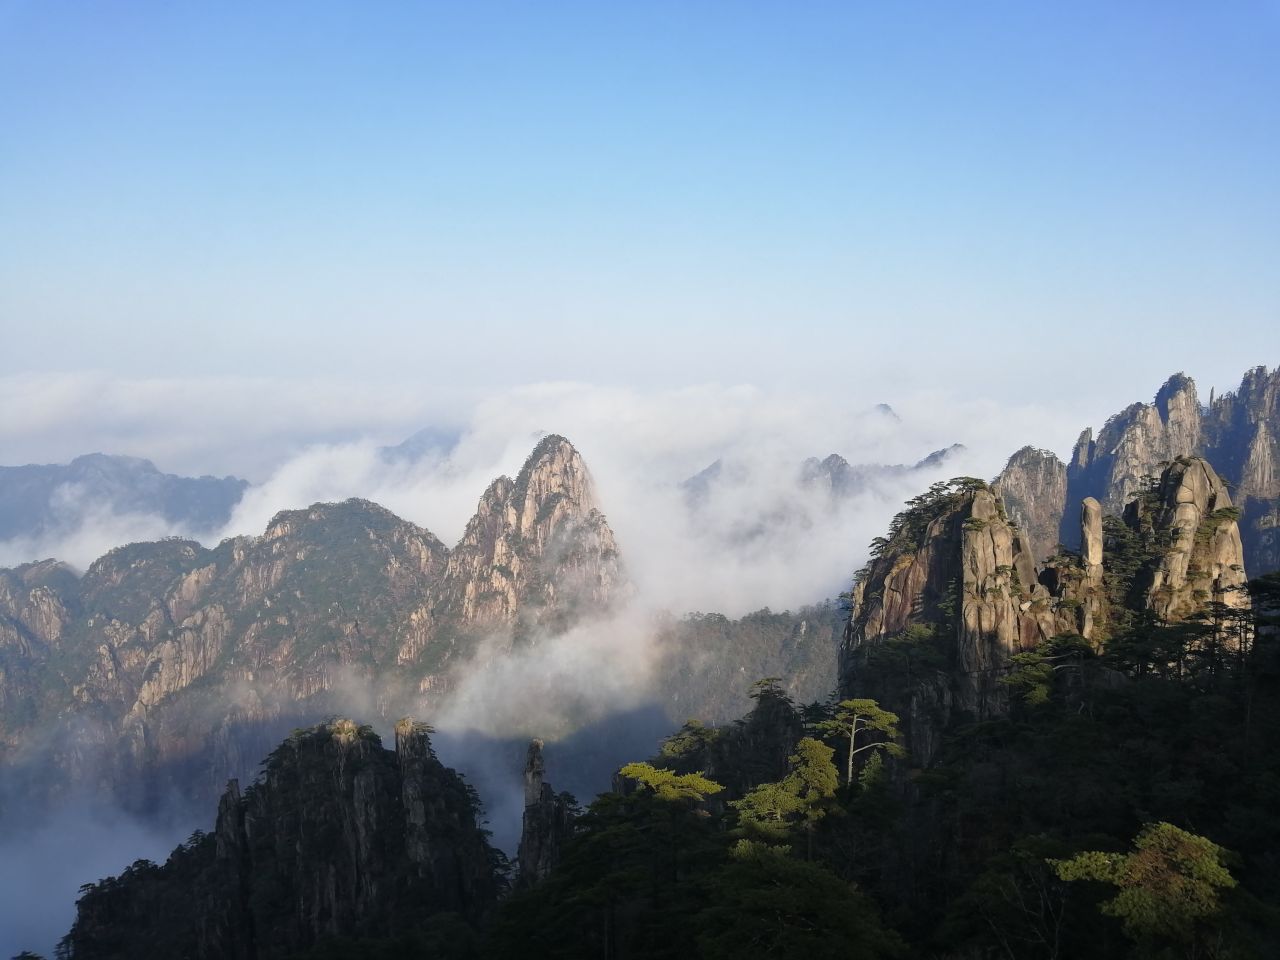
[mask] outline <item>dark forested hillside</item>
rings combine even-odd
[[[466,783],[436,759],[425,725],[406,720],[397,725],[395,752],[385,750],[372,730],[340,719],[292,735],[264,761],[261,777],[242,794],[234,780],[220,802],[214,832],[195,834],[161,866],[140,860],[119,876],[82,888],[76,924],[60,946],[62,955],[76,960],[185,957],[270,958],[291,956],[333,936],[443,938],[460,951],[492,909],[504,877],[502,856],[491,848],[477,823],[478,801]]]

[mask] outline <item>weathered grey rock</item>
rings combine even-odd
[[[1194,381],[1180,373],[1173,376],[1159,389],[1153,404],[1135,403],[1107,421],[1094,441],[1092,430],[1086,430],[1078,440],[1068,472],[1068,502],[1079,502],[1089,495],[1100,501],[1105,512],[1118,515],[1131,498],[1141,489],[1144,479],[1158,473],[1161,462],[1198,452],[1201,441],[1201,412]],[[1074,519],[1064,516],[1062,523],[1063,542],[1078,547]]]
[[[1080,526],[1082,579],[1066,591],[1079,603],[1078,616],[1078,631],[1084,639],[1093,640],[1098,638],[1106,608],[1106,596],[1104,580],[1104,546],[1101,504],[1094,498],[1088,496],[1081,505]]]
[[[429,618],[459,622],[473,628],[512,628],[526,634],[539,629],[562,628],[584,611],[603,612],[626,593],[626,581],[613,535],[595,503],[590,476],[578,452],[561,436],[548,436],[539,443],[514,481],[502,476],[487,489],[458,546],[451,552],[440,596]],[[401,650],[402,663],[414,658],[412,647]]]
[[[1140,498],[1127,507],[1125,521],[1135,528],[1147,523],[1156,531],[1167,532],[1169,545],[1150,574],[1146,587],[1147,605],[1162,622],[1180,622],[1203,612],[1208,603],[1220,603],[1229,608],[1243,610],[1249,606],[1243,550],[1234,509],[1225,485],[1207,461],[1201,458],[1179,458],[1164,471],[1152,498]]]
[[[1280,371],[1257,367],[1247,372],[1237,390],[1212,396],[1207,411],[1199,407],[1194,382],[1178,373],[1163,386],[1151,404],[1135,404],[1108,420],[1095,441],[1092,429],[1084,431],[1076,443],[1068,470],[1067,497],[1061,516],[1060,535],[1065,545],[1080,547],[1074,520],[1076,505],[1089,495],[1099,500],[1105,513],[1118,516],[1148,478],[1158,477],[1166,463],[1185,456],[1204,456],[1226,483],[1243,514],[1241,533],[1246,563],[1255,576],[1280,568],[1280,538],[1276,531],[1280,510]],[[1019,511],[1051,510],[1057,496],[1051,492],[1040,497],[1047,506],[1019,507]]]
[[[543,741],[534,738],[529,747],[524,775],[525,804],[521,837],[518,849],[516,886],[521,889],[526,889],[545,880],[561,859],[563,843],[572,836],[574,825],[574,811],[569,797],[556,794],[552,787],[544,781]]]
[[[1103,543],[1102,506],[1094,497],[1087,497],[1082,501],[1080,518],[1082,546],[1081,555],[1087,579],[1094,583],[1101,583],[1103,560]]]
[[[875,695],[859,687],[858,668],[873,646],[914,626],[945,630],[950,662],[934,675],[920,676],[909,704],[896,704],[909,720],[908,732],[915,761],[926,764],[954,709],[982,718],[1003,712],[1008,700],[999,679],[1007,673],[1009,658],[1057,634],[1076,631],[1075,604],[1063,605],[1039,580],[1036,565],[993,490],[982,484],[958,491],[925,526],[917,542],[890,543],[879,558],[868,565],[854,586],[852,609],[841,650],[841,688],[848,694]]]
[[[841,691],[847,695],[899,698],[886,704],[903,716],[914,762],[927,765],[955,711],[979,718],[1001,714],[1007,707],[1006,688],[999,681],[1008,673],[1011,657],[1058,635],[1073,634],[1105,646],[1110,626],[1101,503],[1086,497],[1079,514],[1081,558],[1059,557],[1042,569],[1036,567],[992,488],[966,480],[895,523],[896,535],[882,544],[878,556],[858,576],[852,594],[852,608],[841,648]],[[1166,467],[1154,492],[1133,500],[1124,519],[1146,543],[1169,546],[1155,552],[1137,576],[1148,607],[1164,622],[1179,622],[1208,613],[1215,602],[1237,610],[1249,605],[1240,539],[1226,488],[1204,459],[1182,457]],[[940,668],[912,669],[907,691],[882,691],[865,687],[860,674],[877,644],[907,635],[914,629],[943,641],[947,662]]]
[[[1033,559],[1039,561],[1051,555],[1058,544],[1060,520],[1067,495],[1067,468],[1053,452],[1028,446],[1021,449],[1012,456],[993,486],[1004,504],[1010,518],[1020,529]]]

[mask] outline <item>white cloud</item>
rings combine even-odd
[[[120,381],[25,377],[37,396],[38,421],[31,427],[0,403],[0,437],[44,431],[49,450],[61,444],[67,454],[110,444],[89,442],[99,429],[129,441],[123,452],[160,457],[157,451],[208,464],[221,451],[233,451],[232,461],[270,463],[263,482],[248,491],[222,535],[260,534],[276,511],[356,496],[374,500],[453,544],[488,483],[500,473],[514,474],[540,435],[557,432],[573,440],[595,476],[597,493],[645,602],[655,607],[743,612],[763,606],[789,607],[838,592],[895,509],[928,480],[963,472],[992,477],[1015,448],[1028,442],[1065,449],[1080,424],[1035,405],[1014,408],[932,392],[891,398],[901,420],[871,413],[871,404],[825,391],[786,394],[750,385],[707,385],[651,391],[576,383],[542,383],[505,391],[480,400],[465,415],[398,387],[372,388],[347,400],[340,387],[257,381]],[[115,514],[79,501],[80,518],[35,541],[0,543],[0,563],[55,555],[81,566],[116,543],[187,533],[153,517]],[[829,510],[820,492],[799,488],[795,475],[803,458],[837,452],[855,463],[909,463],[957,441],[969,449],[929,477],[890,478]],[[678,484],[719,458],[742,466],[750,481],[719,485],[697,524],[690,523]],[[453,417],[461,438],[448,457],[433,452],[415,461],[383,457],[378,448],[425,425],[446,423]],[[725,534],[785,504],[791,507],[771,523],[766,535],[730,548]],[[352,439],[308,444],[308,437],[326,433]],[[0,380],[0,396],[19,390],[15,377]],[[104,399],[80,422],[90,392]],[[400,410],[385,408],[403,393]]]
[[[171,536],[190,536],[190,532],[167,521],[159,515],[134,512],[118,512],[105,503],[94,501],[79,484],[62,484],[54,489],[50,499],[50,522],[39,535],[0,540],[0,567],[13,566],[30,561],[52,558],[61,560],[81,570],[112,548],[131,542],[155,540]]]

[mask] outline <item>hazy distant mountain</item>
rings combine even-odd
[[[806,483],[816,483],[827,486],[835,497],[851,496],[864,491],[874,483],[890,478],[895,478],[939,467],[965,450],[964,445],[958,443],[933,452],[912,465],[852,464],[837,454],[832,454],[822,460],[811,458],[805,461],[801,468],[801,480]]]
[[[932,453],[913,464],[852,464],[834,452],[823,459],[809,458],[799,464],[782,464],[773,470],[732,459],[717,460],[680,484],[691,521],[704,534],[714,537],[729,547],[773,543],[772,538],[790,531],[812,529],[852,498],[891,483],[896,484],[916,473],[922,475],[937,470],[966,449],[959,443]]]
[[[379,451],[385,459],[393,461],[407,460],[414,461],[428,455],[444,456],[450,453],[458,442],[460,435],[457,431],[430,427],[417,431],[399,444],[381,447]]]
[[[94,513],[141,514],[155,516],[194,535],[218,530],[225,525],[248,485],[247,481],[230,476],[219,478],[208,476],[194,478],[162,473],[150,460],[96,453],[78,457],[67,464],[35,465],[0,467],[0,539],[37,538],[74,528]]]

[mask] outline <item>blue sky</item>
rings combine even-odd
[[[709,381],[783,383],[842,377],[883,394],[907,382],[970,384],[997,398],[1082,384],[1087,362],[1107,405],[1143,397],[1176,368],[1228,387],[1249,364],[1280,362],[1280,3],[1110,3],[72,3],[0,1],[0,374],[93,370],[128,376],[325,376],[414,381],[481,391],[526,381],[566,379],[665,385]]]

